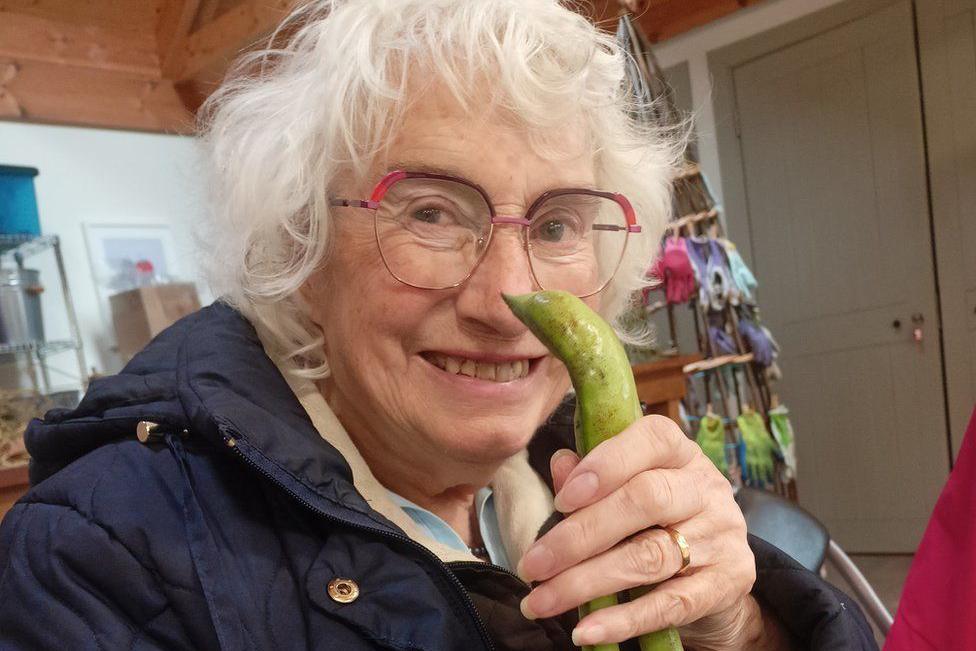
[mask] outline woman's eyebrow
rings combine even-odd
[[[396,161],[388,165],[384,173],[395,171],[403,171],[443,175],[467,180],[471,182],[478,183],[473,177],[457,168],[427,163],[406,161]],[[582,183],[572,183],[552,184],[538,193],[539,195],[548,191],[567,188],[577,188],[591,190],[600,190],[594,182],[584,182]]]
[[[433,174],[456,177],[468,180],[469,176],[461,170],[452,167],[414,161],[397,161],[392,163],[388,166],[387,173],[394,171],[404,171]]]

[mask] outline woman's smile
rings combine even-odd
[[[532,370],[532,364],[542,357],[531,357],[488,355],[477,353],[426,351],[420,355],[430,363],[449,374],[497,383],[503,383],[526,378]]]
[[[488,355],[470,351],[425,351],[418,355],[422,362],[424,374],[435,388],[431,389],[447,398],[448,403],[456,405],[458,400],[463,400],[468,409],[479,409],[482,405],[494,412],[502,405],[513,407],[523,404],[537,393],[547,389],[553,361],[550,355],[534,356],[522,355],[512,356]]]

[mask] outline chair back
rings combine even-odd
[[[745,517],[748,532],[781,549],[804,567],[815,572],[819,570],[823,564],[830,540],[828,532],[824,525],[811,514],[792,502],[773,493],[743,486],[737,492],[736,499]]]

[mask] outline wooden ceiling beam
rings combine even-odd
[[[0,0],[0,12],[27,14],[45,18],[53,18],[59,21],[81,26],[96,25],[106,29],[137,32],[143,35],[149,34],[155,24],[156,10],[159,0]]]
[[[187,111],[170,80],[153,80],[109,70],[37,61],[18,61],[5,58],[0,60],[0,118],[34,122],[128,129],[187,134],[192,132],[193,116]]]
[[[761,0],[651,0],[638,17],[638,23],[651,42],[660,42],[714,21],[747,6],[756,4]]]
[[[190,80],[217,66],[225,70],[238,54],[272,32],[295,5],[296,0],[246,0],[243,3],[224,13],[189,36],[179,72],[171,78],[178,80]]]
[[[199,72],[192,78],[174,81],[175,87],[188,111],[195,114],[210,95],[218,89],[227,73],[226,66],[216,62],[209,67]]]
[[[708,23],[747,6],[756,4],[762,0],[633,0],[632,4],[637,9],[633,14],[634,19],[651,42],[659,42]],[[605,29],[616,30],[616,20],[620,10],[620,0],[595,0],[591,4],[591,19],[598,21]]]
[[[160,79],[159,60],[152,39],[147,39],[135,33],[127,33],[95,26],[85,26],[32,15],[12,12],[0,12],[0,56],[13,59],[34,61],[134,74],[153,79]]]
[[[158,10],[156,28],[156,45],[159,61],[161,76],[165,78],[170,78],[177,73],[190,31],[197,17],[201,0],[162,0]]]

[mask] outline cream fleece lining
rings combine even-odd
[[[339,451],[351,468],[355,487],[370,506],[402,529],[407,536],[426,547],[444,562],[482,560],[467,552],[457,550],[435,540],[422,531],[404,510],[389,497],[387,490],[374,476],[346,431],[313,382],[293,376],[280,364],[280,370],[321,436]],[[509,560],[516,565],[534,541],[540,528],[554,511],[552,492],[529,464],[527,450],[523,450],[504,462],[490,484],[494,495],[501,537]]]

